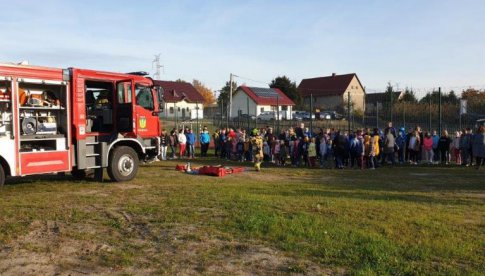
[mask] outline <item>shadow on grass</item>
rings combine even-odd
[[[350,199],[384,201],[390,202],[392,201],[397,202],[401,201],[417,203],[441,204],[444,205],[464,205],[468,206],[473,205],[483,205],[483,203],[479,201],[473,200],[439,198],[435,196],[418,195],[408,194],[381,194],[361,192],[351,191],[352,192],[329,191],[302,189],[298,189],[298,190],[282,192],[276,191],[252,191],[252,193],[257,194],[279,196],[299,198],[303,196],[310,196],[327,198]]]
[[[111,180],[105,177],[102,182],[95,179],[94,176],[88,176],[83,179],[77,179],[73,177],[69,173],[65,174],[58,174],[40,175],[36,175],[21,177],[11,177],[7,178],[5,185],[12,185],[35,184],[42,183],[49,184],[92,184],[107,183],[111,183]]]

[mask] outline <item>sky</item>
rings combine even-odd
[[[298,84],[302,79],[336,74],[356,73],[368,91],[383,91],[388,82],[398,88],[411,87],[418,91],[440,87],[457,90],[467,87],[485,88],[485,0],[446,1],[422,0],[393,1],[389,0],[289,1],[285,0],[265,1],[194,1],[108,1],[24,0],[14,1],[0,0],[1,15],[0,62],[17,62],[28,60],[30,64],[65,68],[76,67],[119,72],[146,71],[154,74],[152,63],[155,54],[161,54],[161,63],[164,67],[161,78],[165,80],[183,79],[189,81],[196,78],[214,90],[222,89],[231,72],[237,75],[237,83],[263,87],[277,76],[285,75]]]

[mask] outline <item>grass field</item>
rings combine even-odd
[[[416,167],[383,168],[374,171],[298,169],[294,168],[265,168],[259,173],[251,171],[222,178],[188,175],[174,171],[175,161],[155,163],[142,167],[136,180],[128,183],[99,183],[88,181],[75,181],[66,176],[48,176],[13,180],[0,190],[0,274],[135,274],[312,274],[354,274],[373,275],[398,274],[483,275],[485,270],[485,172],[468,168]]]

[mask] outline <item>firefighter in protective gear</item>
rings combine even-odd
[[[263,139],[260,135],[258,130],[254,131],[253,129],[253,136],[251,139],[252,146],[253,150],[254,161],[255,165],[254,166],[256,170],[256,171],[260,171],[260,166],[263,159]]]

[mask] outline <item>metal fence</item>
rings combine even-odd
[[[403,99],[393,99],[387,95],[379,99],[372,101],[366,100],[366,109],[364,113],[355,115],[357,120],[361,121],[364,126],[381,128],[385,127],[387,122],[393,122],[393,127],[402,127],[406,129],[413,128],[419,126],[426,131],[435,131],[440,132],[446,129],[450,134],[467,127],[474,128],[477,119],[485,118],[485,92],[478,97],[466,100],[456,96],[450,97],[449,93],[443,92],[439,89],[428,93],[422,92],[415,95],[416,101]]]
[[[365,111],[352,109],[352,97],[349,102],[343,102],[341,106],[335,109],[343,116],[343,120],[324,120],[314,119],[301,121],[293,120],[280,120],[264,121],[254,120],[247,117],[239,116],[230,119],[226,116],[228,105],[220,106],[210,114],[204,114],[205,118],[211,121],[214,126],[251,129],[256,127],[260,128],[268,126],[272,126],[277,131],[291,127],[298,126],[303,122],[305,126],[314,130],[318,128],[332,128],[344,130],[354,130],[360,128],[384,128],[388,122],[393,122],[394,127],[407,129],[419,126],[425,131],[438,131],[447,130],[450,134],[467,127],[474,128],[477,119],[485,118],[485,91],[479,91],[476,97],[468,98],[465,107],[462,102],[461,94],[451,97],[449,92],[443,92],[438,89],[434,91],[415,93],[413,100],[384,94],[382,97],[373,97],[366,95]],[[306,106],[296,107],[299,110],[315,114],[319,109],[311,104]]]

